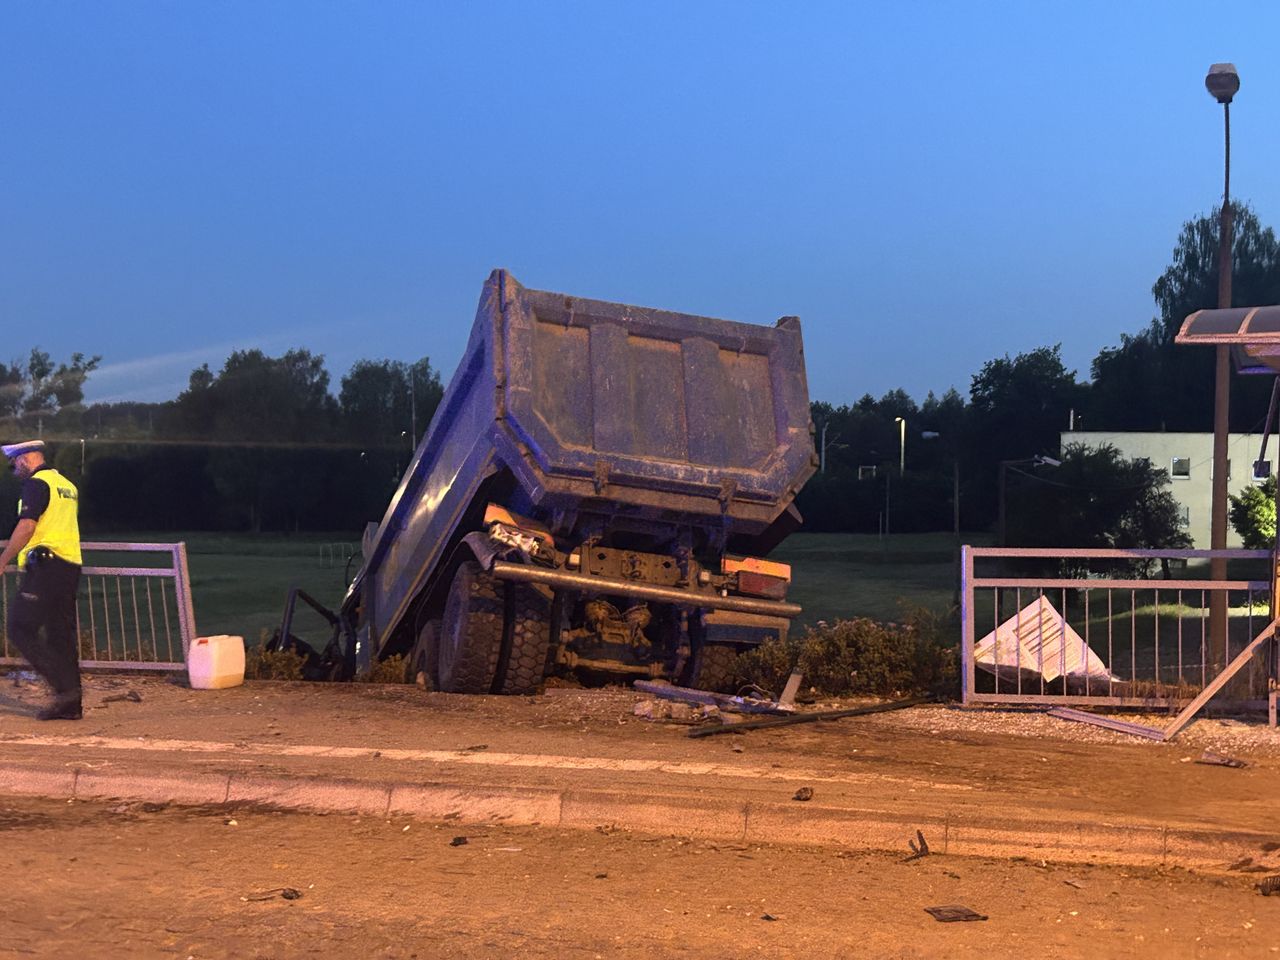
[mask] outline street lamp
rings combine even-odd
[[[906,422],[903,417],[895,417],[895,423],[899,424],[900,440],[900,477],[903,476],[905,469],[905,444]]]
[[[1030,458],[1026,458],[1000,461],[999,465],[998,486],[998,542],[1001,547],[1007,546],[1006,537],[1006,476],[1008,467],[1023,465],[1061,467],[1061,460],[1043,455],[1038,455]]]
[[[961,542],[960,519],[960,482],[959,459],[958,451],[953,451],[953,531],[955,564],[953,605],[959,608],[962,577],[960,555]],[[937,431],[923,431],[920,436],[924,440],[937,440],[943,435]],[[955,447],[954,439],[951,446]]]
[[[1211,514],[1211,550],[1218,551],[1226,549],[1230,362],[1230,347],[1220,343],[1216,348],[1215,365],[1213,469]],[[1219,227],[1218,276],[1218,309],[1231,307],[1232,216],[1229,187],[1230,165],[1230,104],[1240,85],[1238,73],[1231,63],[1212,64],[1205,79],[1206,90],[1224,107],[1224,185]],[[1226,591],[1215,590],[1210,593],[1210,638],[1215,662],[1225,662],[1227,618]],[[1226,560],[1220,556],[1213,556],[1210,565],[1210,578],[1216,580],[1226,579]]]

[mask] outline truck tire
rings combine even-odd
[[[512,582],[506,586],[510,592],[508,633],[509,645],[505,651],[505,669],[500,669],[499,687],[493,692],[518,695],[535,693],[544,676],[550,638],[550,600],[530,584]]]
[[[466,561],[456,570],[447,596],[441,629],[436,674],[439,691],[455,693],[490,693],[495,678],[503,638],[504,606],[502,586],[475,561]]]
[[[701,659],[694,685],[699,689],[715,692],[730,693],[736,692],[737,681],[736,662],[740,651],[737,646],[730,644],[705,644],[701,651]]]
[[[406,665],[406,683],[416,683],[419,675],[424,677],[426,690],[438,690],[437,666],[439,655],[439,640],[442,622],[438,619],[432,619],[424,623],[417,639],[409,655]]]

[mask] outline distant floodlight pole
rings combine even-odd
[[[900,440],[900,477],[904,475],[905,467],[905,444],[906,422],[903,417],[895,417],[895,423],[899,424]]]
[[[409,380],[410,410],[411,416],[410,445],[411,449],[416,449],[417,442],[416,435],[416,408],[415,385],[415,365],[411,364],[409,368]]]
[[[1011,466],[1031,465],[1040,466],[1061,467],[1061,461],[1055,458],[1044,455],[1037,455],[1030,458],[1003,460],[999,462],[998,477],[998,512],[997,533],[998,545],[1002,547],[1008,546],[1006,539],[1007,532],[1006,515],[1007,468]]]
[[[1232,300],[1232,212],[1229,187],[1230,167],[1230,104],[1240,85],[1238,73],[1231,63],[1212,64],[1205,80],[1206,89],[1224,108],[1224,188],[1220,213],[1218,263],[1218,309],[1230,308]],[[1211,516],[1211,550],[1225,550],[1227,521],[1230,353],[1229,346],[1220,344],[1216,348],[1215,369],[1213,470]],[[1225,591],[1215,590],[1210,593],[1210,643],[1214,664],[1218,667],[1226,665],[1227,599]],[[1221,557],[1212,557],[1210,579],[1221,580],[1226,578],[1226,560]]]

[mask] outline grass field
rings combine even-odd
[[[793,583],[788,597],[804,608],[799,624],[859,616],[885,621],[901,620],[904,605],[921,606],[942,612],[952,608],[958,587],[956,553],[951,533],[893,535],[883,538],[876,535],[844,534],[798,534],[790,537],[771,557],[793,565]],[[963,534],[961,542],[984,546],[991,540],[988,534]]]
[[[798,626],[856,616],[888,621],[902,620],[906,607],[924,607],[940,613],[951,610],[957,589],[954,541],[950,534],[895,535],[797,534],[772,555],[794,567],[790,597],[804,607]],[[321,558],[326,545],[345,544],[354,550],[359,544],[342,534],[276,535],[230,535],[186,534],[197,625],[201,634],[240,634],[252,645],[279,625],[288,589],[298,585],[323,603],[336,607],[346,589],[345,563]],[[1171,679],[1200,659],[1200,597],[1187,597],[1179,607],[1174,596],[1162,592],[1158,609],[1152,593],[1115,593],[1109,630],[1105,591],[1092,591],[1087,617],[1081,593],[1068,593],[1065,609],[1069,621],[1121,675],[1128,676],[1136,658],[1138,676],[1153,676],[1157,634],[1160,644],[1161,677]],[[327,640],[329,629],[320,617],[300,604],[293,632],[318,646]],[[1231,635],[1233,651],[1248,641],[1251,628],[1267,615],[1265,608],[1255,608],[1252,623],[1244,606],[1232,608]],[[992,590],[975,596],[976,633],[980,638],[996,625]],[[1001,603],[1004,618],[1035,597],[1035,590],[1024,590],[1021,596],[1007,590]],[[963,542],[985,546],[988,535],[965,535]],[[1261,576],[1259,570],[1232,569],[1232,577]],[[1061,592],[1054,590],[1048,599],[1063,610]],[[180,539],[171,534],[149,537],[157,541]],[[89,559],[122,563],[120,556]],[[1189,569],[1184,576],[1203,575]]]
[[[321,552],[324,545],[343,543],[358,551],[358,541],[342,534],[270,535],[235,535],[195,533],[129,534],[137,542],[173,542],[182,539],[187,545],[196,623],[200,635],[231,634],[243,636],[249,644],[257,644],[263,629],[269,632],[279,626],[288,590],[294,586],[301,587],[321,602],[336,608],[346,588],[343,562],[321,563]],[[321,618],[301,604],[293,632],[317,643],[326,638],[328,629]],[[87,562],[123,562],[124,554],[94,554],[86,557]],[[130,554],[127,563],[136,564],[139,557]],[[104,540],[108,537],[85,537],[89,540]],[[352,575],[359,563],[352,562]]]
[[[873,535],[797,534],[773,555],[793,565],[792,599],[804,606],[800,624],[856,616],[893,621],[901,617],[903,603],[943,610],[950,608],[956,587],[952,540],[949,534],[901,535],[882,539]],[[263,630],[271,631],[279,625],[288,589],[297,585],[322,602],[336,607],[346,588],[344,563],[321,563],[323,545],[343,543],[358,550],[358,542],[341,534],[273,535],[177,534],[133,534],[131,540],[169,542],[181,539],[187,543],[197,626],[201,634],[232,633],[256,644]],[[327,634],[322,619],[300,606],[294,632],[316,643]],[[137,557],[91,555],[89,562],[137,563]]]

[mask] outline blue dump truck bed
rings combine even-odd
[[[759,557],[800,522],[791,501],[816,468],[799,320],[788,317],[766,327],[530,290],[499,269],[485,283],[465,354],[380,524],[366,535],[364,563],[346,596],[341,614],[354,629],[360,666],[397,653],[408,657],[422,679],[442,689],[506,692],[524,691],[557,668],[668,677],[692,682],[707,663],[781,631],[797,609],[782,599],[790,572]]]

